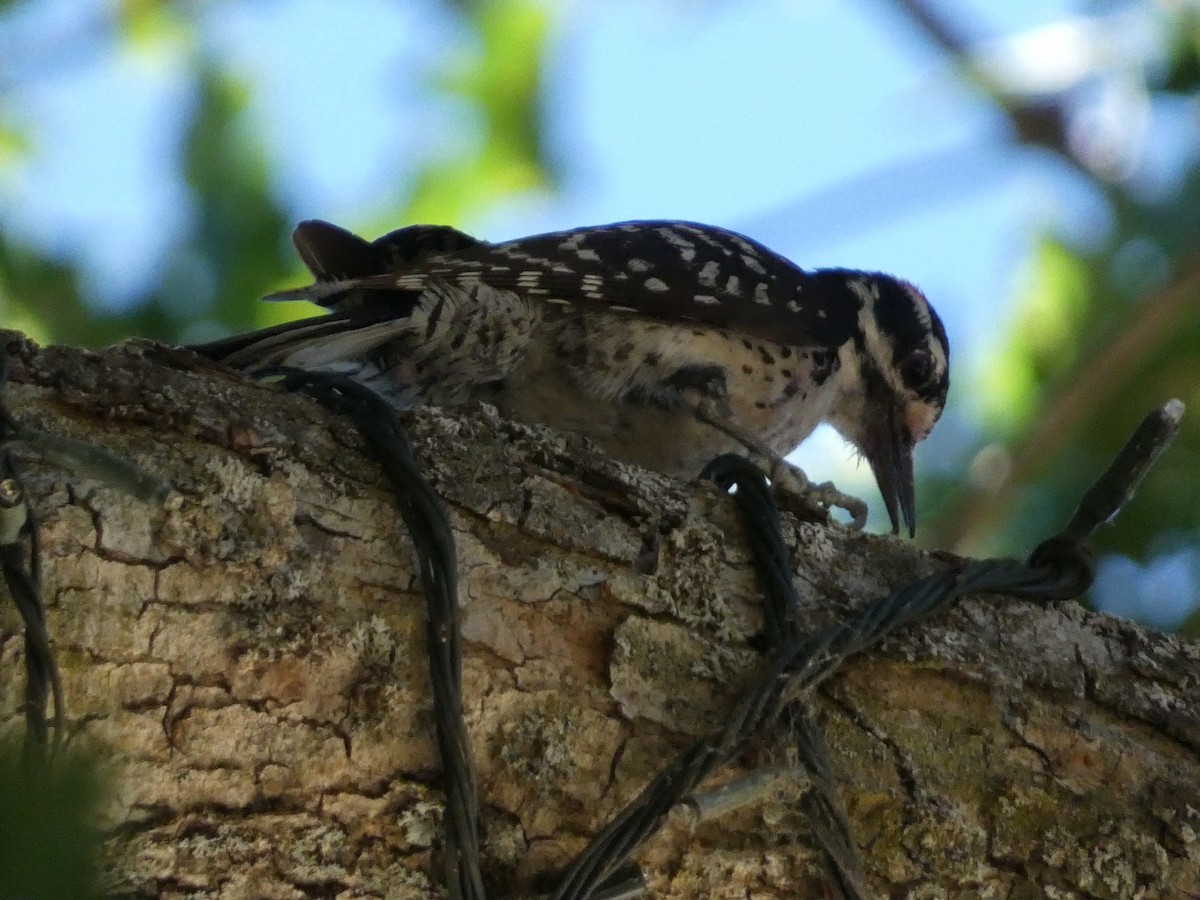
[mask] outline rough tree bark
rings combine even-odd
[[[422,601],[414,586],[410,549],[382,478],[353,429],[314,404],[199,365],[190,355],[137,344],[96,353],[64,348],[39,349],[6,333],[17,359],[7,401],[29,427],[95,442],[172,481],[176,493],[156,508],[42,464],[27,467],[45,542],[47,618],[64,674],[70,745],[101,748],[112,758],[105,885],[132,897],[435,897],[440,796],[425,662]],[[411,418],[415,443],[451,513],[461,559],[465,705],[479,773],[487,878],[498,896],[530,896],[689,739],[718,725],[757,663],[751,640],[761,626],[754,572],[731,500],[715,492],[611,464],[579,439],[508,424],[485,409],[457,415],[431,410]],[[821,694],[820,713],[871,882],[881,895],[925,897],[1156,897],[1200,894],[1200,647],[1065,603],[1050,605],[980,596],[850,662]],[[824,872],[794,798],[797,787],[695,828],[681,814],[640,855],[656,897],[821,897]],[[797,581],[813,627],[834,621],[886,590],[946,564],[905,542],[786,518]],[[20,729],[21,643],[14,613],[0,613],[0,732]],[[787,760],[787,735],[774,736],[749,755],[747,767]]]

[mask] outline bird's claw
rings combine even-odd
[[[779,465],[773,467],[769,476],[774,487],[777,499],[782,507],[810,516],[829,515],[829,510],[835,507],[845,510],[852,517],[848,527],[860,531],[866,524],[868,508],[865,502],[841,491],[831,482],[812,484],[802,470],[781,461]]]
[[[832,482],[827,482],[817,485],[810,485],[808,490],[810,495],[827,510],[835,507],[840,508],[850,514],[851,520],[846,526],[854,530],[862,530],[865,526],[868,514],[868,506],[863,500],[840,491]]]

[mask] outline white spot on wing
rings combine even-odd
[[[648,271],[652,268],[652,264],[646,260],[634,257],[630,259],[627,264],[630,270],[639,273]]]
[[[694,249],[694,244],[681,235],[675,229],[668,227],[658,229],[660,235],[671,245],[681,249]]]
[[[644,282],[644,286],[649,290],[659,292],[665,292],[669,290],[668,285],[660,279],[656,278],[649,278]]]
[[[852,279],[849,284],[856,294],[864,299],[864,303],[858,314],[858,326],[863,338],[866,353],[874,369],[881,374],[898,396],[902,395],[904,387],[895,368],[892,364],[892,344],[890,338],[882,331],[876,318],[874,301],[878,296],[878,285],[868,286],[862,279]]]
[[[720,302],[717,297],[709,295],[695,295],[693,299],[698,303],[706,305],[712,305],[719,304]]]
[[[717,283],[717,279],[719,275],[719,264],[714,261],[708,261],[704,265],[699,273],[698,278],[701,284],[708,287],[715,287]]]
[[[771,300],[769,294],[769,289],[767,283],[763,282],[758,282],[755,287],[753,298],[755,302],[764,305],[771,305]]]
[[[601,259],[595,250],[588,248],[583,248],[576,251],[576,254],[580,260],[595,261],[597,262]]]
[[[715,249],[720,250],[724,255],[728,256],[732,255],[733,250],[722,241],[713,236],[705,229],[699,226],[688,223],[682,223],[676,226],[677,229],[695,237],[700,241]]]
[[[739,234],[728,232],[727,237],[745,254],[753,254],[757,252],[755,247]]]
[[[740,282],[737,276],[731,275],[727,280],[725,290],[727,293],[733,296],[741,296]]]
[[[745,253],[741,257],[743,264],[751,271],[757,274],[766,274],[766,270],[759,260],[756,254]]]

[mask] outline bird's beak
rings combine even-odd
[[[915,494],[913,468],[913,441],[901,415],[893,411],[880,409],[870,422],[863,442],[860,448],[870,465],[885,503],[892,525],[892,534],[898,534],[901,516],[911,538],[915,535]]]

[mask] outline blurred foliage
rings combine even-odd
[[[480,4],[476,11],[478,50],[465,55],[440,81],[440,89],[466,102],[480,118],[480,136],[470,156],[430,164],[415,180],[407,210],[398,221],[461,222],[472,212],[513,194],[548,186],[549,174],[541,143],[540,103],[543,74],[543,52],[549,19],[541,3],[517,2]],[[379,230],[391,230],[394,222]]]
[[[1194,145],[1169,189],[1149,189],[1130,172],[1106,167],[1083,141],[1069,142],[1064,131],[1062,142],[1049,148],[1088,177],[1110,211],[1111,225],[1100,241],[1078,246],[1051,232],[1035,243],[1008,340],[986,368],[987,433],[983,434],[968,477],[938,484],[938,502],[927,539],[973,554],[1022,552],[1064,523],[1082,493],[1120,447],[1144,414],[1171,397],[1180,397],[1190,408],[1178,440],[1115,523],[1097,534],[1097,555],[1118,554],[1141,560],[1150,569],[1184,547],[1194,577],[1175,582],[1175,589],[1200,591],[1200,255],[1200,153]],[[1166,10],[1160,20],[1164,65],[1147,64],[1139,72],[1138,94],[1150,111],[1186,98],[1194,113],[1200,100],[1200,9],[1182,4]],[[1071,96],[1026,98],[1034,109],[1052,108],[1068,124],[1073,114]],[[999,105],[1016,111],[1013,128],[1021,139],[1020,100],[1007,95]],[[1200,635],[1195,614],[1181,630]],[[1170,140],[1152,129],[1142,141]]]
[[[193,99],[184,117],[177,166],[186,182],[191,209],[190,226],[174,237],[174,245],[153,289],[114,312],[89,301],[75,261],[17,242],[0,220],[0,304],[4,326],[26,329],[42,341],[101,346],[132,335],[177,341],[258,327],[306,313],[289,305],[258,304],[253,300],[299,276],[298,261],[286,238],[292,224],[269,178],[272,154],[248,111],[256,88],[233,74],[230,64],[208,51],[200,31],[204,5],[170,3],[159,0],[123,0],[112,8],[110,21],[94,24],[87,40],[112,39],[121,53],[168,42],[187,51]],[[407,197],[377,225],[383,232],[406,220],[458,223],[515,193],[549,186],[552,180],[541,146],[540,107],[545,42],[551,18],[546,4],[531,0],[497,0],[493,2],[448,3],[463,29],[462,47],[427,88],[466,107],[478,123],[471,145],[451,158],[431,159],[401,191]],[[0,92],[0,174],[30,151],[25,134],[7,113]]]
[[[27,900],[85,900],[98,896],[95,887],[99,833],[85,823],[93,818],[102,792],[95,762],[70,754],[49,765],[23,758],[23,741],[0,739],[0,897]]]
[[[270,191],[267,159],[244,115],[249,98],[249,88],[220,71],[207,59],[198,65],[195,109],[186,138],[183,168],[196,208],[192,230],[169,264],[158,295],[145,304],[149,311],[177,310],[189,320],[207,303],[212,317],[233,330],[246,330],[258,324],[259,305],[246,300],[263,295],[295,265],[280,238],[290,225]],[[134,333],[176,337],[179,325],[166,317]]]
[[[1159,52],[1137,65],[1100,61],[1081,88],[1022,94],[975,60],[965,5],[946,20],[925,0],[892,0],[954,65],[949,70],[994,103],[1011,124],[1011,140],[1055,156],[1086,180],[1107,207],[1110,221],[1101,240],[1076,245],[1055,232],[1042,234],[1033,247],[1010,336],[981,382],[986,418],[968,472],[922,486],[923,542],[976,554],[1023,551],[1062,522],[1082,490],[1148,408],[1176,394],[1192,406],[1182,437],[1129,509],[1099,537],[1101,553],[1121,553],[1148,565],[1181,547],[1196,547],[1200,497],[1200,163],[1193,146],[1176,184],[1152,191],[1073,138],[1078,96],[1098,84],[1121,79],[1153,108],[1173,103],[1200,105],[1200,8],[1190,3],[1156,6]],[[188,100],[179,120],[163,124],[177,134],[175,168],[184,183],[187,213],[152,288],[118,308],[96,301],[70,248],[43,249],[21,241],[0,218],[0,301],[5,325],[29,331],[41,340],[93,345],[138,335],[174,341],[210,338],[307,313],[290,305],[255,303],[254,298],[302,277],[287,235],[292,216],[271,174],[285,148],[269,146],[262,122],[256,120],[254,72],[238,70],[205,39],[204,4],[122,0],[97,7],[105,18],[77,35],[88,59],[106,45],[131,54],[165,46],[187,58]],[[544,144],[541,107],[555,6],[547,0],[443,0],[455,37],[419,88],[467,120],[466,139],[457,143],[429,133],[424,142],[438,150],[398,184],[380,184],[373,221],[345,223],[370,234],[416,220],[463,225],[504,199],[552,187],[555,179]],[[0,179],[38,151],[35,137],[4,101],[11,77],[0,60]],[[0,4],[0,37],[8,18],[38,5],[38,0]],[[74,54],[59,48],[47,65],[69,65]],[[1152,117],[1143,145],[1160,140]],[[1120,4],[1096,3],[1100,13]]]
[[[1167,39],[1167,66],[1160,80],[1160,86],[1165,91],[1193,96],[1200,81],[1200,9],[1192,4],[1180,4],[1174,13],[1176,17]]]
[[[956,27],[940,28],[931,8],[916,0],[895,0],[954,62],[965,84],[986,95],[1010,118],[1013,139],[1052,154],[1088,179],[1109,210],[1112,223],[1099,243],[1078,246],[1051,232],[1036,241],[1010,336],[983,380],[988,416],[968,472],[923,485],[923,541],[975,553],[1024,551],[1064,522],[1084,488],[1104,466],[1144,412],[1172,395],[1190,404],[1183,434],[1129,508],[1098,537],[1100,554],[1124,554],[1150,568],[1182,548],[1196,557],[1200,509],[1200,158],[1193,154],[1170,190],[1146,191],[1125,175],[1090,164],[1068,140],[1072,97],[1005,95],[1002,79],[978,76]],[[175,342],[253,328],[302,312],[253,300],[300,275],[286,238],[291,219],[270,177],[274,155],[250,109],[257,86],[212,51],[201,33],[205,4],[118,0],[80,36],[80,57],[110,44],[130,54],[165,43],[187,56],[190,97],[180,121],[163,123],[178,132],[176,168],[185,183],[189,213],[152,288],[115,310],[90,298],[79,260],[66,249],[43,249],[21,241],[0,218],[0,309],[3,325],[29,331],[41,340],[98,346],[136,334]],[[465,147],[429,160],[404,184],[380,185],[379,196],[401,198],[375,222],[345,223],[375,234],[414,220],[460,224],[509,196],[553,185],[540,115],[552,8],[548,0],[443,0],[460,36],[458,47],[423,88],[465,110],[475,126]],[[0,894],[29,897],[88,897],[92,838],[80,824],[96,796],[95,781],[86,769],[68,767],[49,774],[21,769],[12,753],[0,746]],[[1148,103],[1200,103],[1200,8],[1184,3],[1162,6],[1161,61],[1121,75],[1135,78]],[[38,150],[25,125],[5,101],[13,78],[0,58],[0,180]],[[0,35],[7,22],[37,0],[0,0]],[[74,48],[56,47],[51,65],[76,63]],[[1200,612],[1183,629],[1200,635]]]
[[[115,312],[91,301],[78,259],[22,243],[0,219],[0,325],[28,332],[45,341],[100,346],[134,335],[177,341],[196,334],[197,319],[205,318],[220,331],[234,332],[273,323],[274,318],[305,313],[286,305],[256,303],[256,298],[297,276],[298,261],[286,238],[292,224],[270,180],[271,155],[248,111],[254,89],[211,53],[195,32],[202,5],[126,0],[113,6],[111,22],[97,23],[87,42],[107,37],[134,50],[166,40],[190,54],[191,97],[180,126],[178,169],[186,184],[190,210],[187,227],[173,237],[173,246],[152,289]],[[540,143],[539,101],[548,17],[543,5],[527,0],[455,4],[463,26],[464,48],[430,88],[467,105],[480,124],[473,144],[454,158],[430,161],[407,188],[408,201],[386,217],[379,232],[411,220],[458,222],[516,191],[546,187],[551,182]],[[20,762],[18,749],[0,746],[0,897],[55,900],[92,897],[98,836],[86,828],[99,790],[92,766],[68,760],[49,770]],[[17,165],[35,149],[4,104],[4,63],[0,59],[0,186],[6,166]],[[12,4],[0,2],[0,29],[4,28],[3,9]]]

